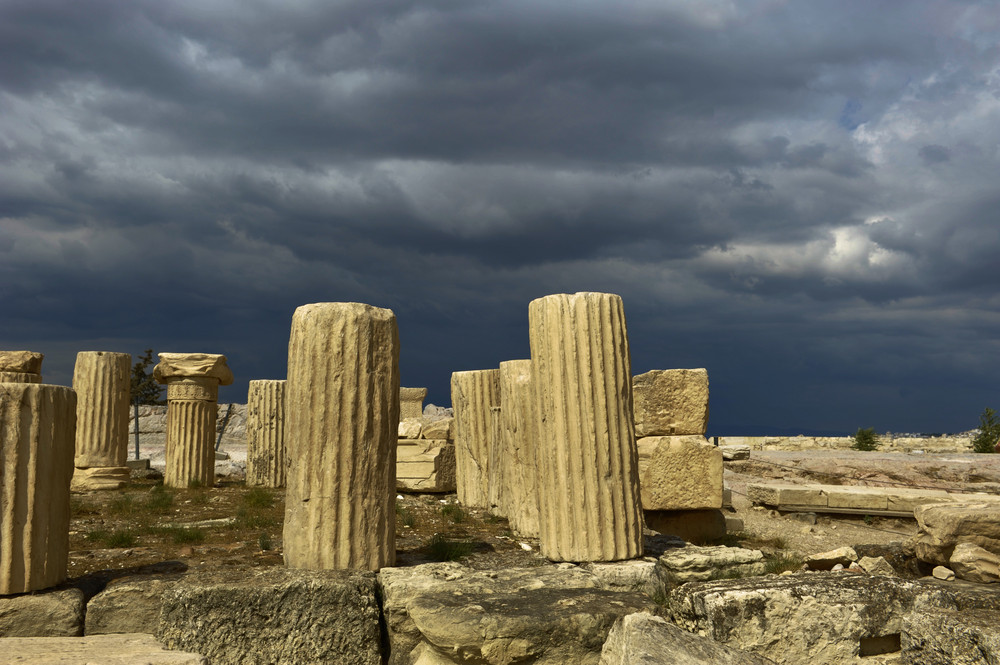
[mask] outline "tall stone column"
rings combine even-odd
[[[42,383],[41,366],[44,355],[38,352],[24,351],[0,351],[0,383]]]
[[[619,296],[600,293],[554,294],[529,303],[529,328],[532,368],[540,419],[540,440],[536,453],[539,471],[539,506],[541,551],[549,559],[565,561],[593,561],[629,559],[642,555],[642,524],[632,403],[630,360],[623,304]]]
[[[491,408],[500,406],[499,369],[453,372],[451,380],[451,393],[455,422],[455,446],[457,499],[467,507],[489,508],[489,487],[491,450],[494,440]]]
[[[213,486],[215,462],[214,450],[218,392],[219,385],[230,385],[234,379],[224,355],[195,353],[159,353],[160,362],[154,367],[153,376],[158,383],[167,384],[167,422],[164,485],[185,488],[195,483],[205,486]]]
[[[249,382],[246,423],[247,448],[246,471],[246,485],[278,488],[286,485],[286,458],[284,438],[286,380],[255,380]]]
[[[530,360],[513,360],[500,363],[500,399],[503,406],[501,413],[500,478],[503,485],[501,511],[507,516],[513,531],[522,536],[539,537],[538,515],[537,474],[535,455],[538,433]]]
[[[76,393],[69,387],[35,384],[2,384],[0,388],[0,521],[0,595],[30,592],[54,586],[67,579],[70,511],[70,483],[72,478],[76,415]]]
[[[131,355],[126,353],[98,352],[80,352],[77,356],[72,385],[77,394],[77,412],[75,468],[72,486],[75,490],[101,489],[116,490],[127,484],[130,474],[126,461],[127,457]]]
[[[293,315],[289,345],[286,393],[285,434],[287,461],[286,509],[283,535],[285,564],[292,568],[377,570],[395,563],[395,487],[396,449],[399,414],[399,343],[396,319],[392,311],[358,303],[319,303],[300,306]]]

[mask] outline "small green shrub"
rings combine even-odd
[[[442,516],[449,518],[456,524],[465,521],[466,515],[461,506],[457,504],[446,504],[441,509]]]
[[[136,537],[131,531],[127,530],[116,530],[107,535],[103,543],[109,548],[126,548],[133,547],[137,541]]]
[[[138,508],[132,495],[124,493],[114,497],[108,504],[108,511],[116,515],[127,516],[135,514]]]
[[[258,539],[258,544],[261,551],[268,551],[272,549],[272,541],[270,535],[266,532],[261,532],[261,533]]]
[[[800,570],[804,561],[802,558],[794,555],[781,554],[765,560],[765,574],[776,574],[788,571],[796,571]]]
[[[250,508],[260,509],[264,509],[272,507],[274,503],[274,498],[271,492],[262,488],[252,488],[244,494],[242,499],[244,505]]]
[[[411,511],[397,503],[395,510],[397,518],[397,523],[409,527],[414,527],[416,523],[416,519],[414,515]]]
[[[161,514],[168,512],[172,508],[174,499],[173,493],[168,490],[161,485],[156,485],[150,491],[147,496],[145,501],[146,507],[150,512]]]
[[[173,527],[169,530],[173,544],[199,544],[205,541],[206,534],[202,529],[195,527],[190,528],[180,527]]]
[[[865,429],[859,428],[852,437],[854,442],[850,448],[861,451],[876,451],[881,445],[879,438],[876,434],[874,428],[867,428]]]
[[[237,509],[234,521],[230,523],[229,527],[238,530],[249,530],[268,529],[273,527],[278,523],[273,516],[261,513],[256,510],[243,506]]]
[[[975,453],[994,453],[996,444],[1000,441],[1000,419],[997,418],[997,414],[993,409],[986,407],[980,417],[979,431],[972,441],[972,448]]]
[[[470,554],[473,549],[473,542],[466,540],[449,540],[442,534],[435,534],[427,544],[427,551],[430,558],[435,561],[455,561]]]

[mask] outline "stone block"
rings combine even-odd
[[[434,493],[455,491],[455,450],[454,445],[442,440],[432,440],[420,439],[414,440],[400,439],[397,445],[396,472],[396,490],[404,492],[429,492]]]
[[[86,619],[84,630],[86,635],[117,633],[137,633],[154,630],[159,620],[163,594],[177,584],[177,578],[163,579],[145,577],[137,579],[126,579],[109,584],[105,589],[94,596],[87,604]]]
[[[721,451],[701,436],[656,436],[637,439],[638,461],[642,506],[644,510],[685,510],[718,509],[722,507],[723,484],[723,460]]]
[[[675,665],[760,665],[775,664],[772,660],[722,645],[704,637],[687,632],[658,616],[644,612],[629,615],[618,620],[611,630],[602,650],[600,665],[660,665],[668,663]]]
[[[903,617],[901,631],[901,662],[907,665],[977,665],[993,663],[1000,663],[1000,624],[996,611],[976,609],[958,612],[934,608],[925,608],[918,612],[912,612]]]
[[[0,475],[3,490],[0,505],[0,595],[23,593],[52,587],[66,579],[69,547],[70,485],[73,471],[76,413],[76,395],[72,388],[42,384],[13,384],[4,384],[0,394]]]
[[[514,533],[526,537],[537,538],[539,534],[538,511],[537,466],[535,456],[538,434],[538,426],[535,405],[535,396],[531,382],[531,360],[514,360],[500,363],[500,389],[502,409],[500,413],[500,434],[501,440],[499,474],[502,485],[500,514],[506,516]]]
[[[38,384],[42,383],[42,377],[40,374],[17,372],[0,371],[0,383],[34,383]]]
[[[420,436],[425,439],[446,440],[450,442],[454,442],[454,417],[436,417],[434,418],[424,417],[421,423],[421,429]]]
[[[18,638],[0,638],[0,654],[16,654],[16,660],[7,662],[15,662],[21,665],[93,665],[97,664],[104,665],[208,665],[208,661],[197,653],[168,651],[149,634],[122,634],[81,637]]]
[[[207,657],[213,665],[241,665],[245,663],[328,663],[332,665],[382,665],[379,613],[374,574],[370,572],[298,570],[283,568],[267,568],[190,575],[165,592],[156,636],[167,648],[197,652]],[[398,401],[392,400],[391,410],[398,408]]]
[[[828,486],[825,490],[827,494],[827,506],[831,508],[848,508],[860,510],[886,510],[888,505],[886,493],[880,488],[851,487],[847,486]]]
[[[708,580],[731,575],[742,576],[761,575],[764,571],[764,557],[761,551],[737,547],[715,546],[698,546],[690,545],[685,547],[669,549],[663,553],[657,561],[656,574],[662,591],[666,592],[676,586],[687,582]]]
[[[489,508],[490,458],[495,455],[496,443],[492,409],[500,405],[499,369],[453,372],[451,379],[451,392],[455,423],[456,480],[458,500],[467,507]]]
[[[533,384],[536,392],[536,407],[541,415],[537,450],[540,541],[542,554],[552,560],[569,561],[622,560],[642,555],[642,522],[632,405],[630,358],[623,303],[619,296],[601,293],[553,294],[529,303],[529,336]]]
[[[828,503],[828,495],[820,486],[800,485],[766,484],[747,484],[747,497],[753,504],[764,505],[779,509],[783,506],[818,507],[826,507]]]
[[[278,488],[286,486],[286,452],[284,436],[286,380],[255,380],[249,382],[247,411],[246,434],[247,441],[246,480],[247,486],[254,486]]]
[[[397,434],[399,439],[419,439],[421,434],[422,424],[420,420],[416,419],[410,419],[406,420],[400,420],[398,427]]]
[[[452,562],[404,568],[388,568],[379,573],[390,648],[390,665],[417,663],[451,664],[473,662],[488,665],[528,662],[543,665],[574,663],[596,665],[607,634],[617,618],[637,611],[653,609],[652,602],[642,593],[605,590],[595,576],[573,565],[565,569],[550,566],[477,572]]]
[[[888,488],[884,490],[887,501],[887,509],[891,511],[903,511],[912,512],[918,506],[933,503],[949,502],[954,499],[949,493],[943,490],[910,489],[904,488]]]
[[[400,421],[415,419],[418,420],[423,416],[423,401],[426,397],[427,393],[427,388],[414,388],[400,387]]]
[[[107,467],[75,468],[70,489],[75,492],[92,491],[104,491],[121,489],[128,484],[131,474],[130,468],[126,465],[118,467]]]
[[[704,369],[672,369],[668,370],[654,370],[632,377],[636,437],[683,435],[704,435],[707,429],[709,396],[708,372]]]
[[[27,351],[0,351],[0,372],[22,373],[40,375],[42,363],[44,356],[42,353]]]
[[[954,502],[922,505],[913,510],[918,526],[918,533],[907,542],[920,560],[933,564],[947,565],[956,546],[962,542],[968,542],[1000,555],[1000,502],[956,501]]]
[[[27,595],[0,597],[0,638],[23,637],[67,637],[83,635],[84,625],[84,594],[80,589],[71,588],[48,591]],[[6,653],[0,648],[0,654]]]
[[[993,583],[1000,582],[1000,556],[969,542],[960,542],[954,548],[948,564],[958,578],[977,583]]]
[[[705,510],[689,510],[665,511],[643,510],[647,527],[662,534],[674,535],[688,542],[707,542],[723,537],[730,531],[727,516],[719,509],[707,509]]]
[[[292,568],[376,570],[393,563],[395,556],[395,481],[399,399],[399,340],[396,319],[392,311],[358,303],[321,303],[301,306],[294,312],[289,343],[285,437],[287,460],[286,509],[283,536],[285,563]]]
[[[811,570],[830,570],[835,566],[840,565],[846,567],[859,558],[856,552],[852,547],[846,546],[829,551],[810,555],[805,558],[805,563]]]

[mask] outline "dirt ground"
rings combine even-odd
[[[281,565],[283,491],[244,487],[242,481],[222,477],[215,488],[165,489],[159,480],[135,479],[124,491],[73,493],[69,574],[72,579],[96,575],[112,577],[143,570],[194,570]],[[765,480],[804,483],[921,487],[959,491],[1000,493],[1000,455],[870,453],[850,451],[812,451],[804,452],[754,452],[750,460],[726,463],[725,481],[733,496],[731,513],[744,521],[744,531],[727,536],[724,543],[759,548],[773,556],[801,556],[847,545],[893,546],[917,532],[915,520],[861,516],[786,514],[749,505],[745,496],[746,484]],[[538,540],[516,537],[504,519],[458,505],[454,495],[397,495],[397,565],[411,565],[437,560],[458,560],[477,569],[539,565],[545,561],[538,552]]]

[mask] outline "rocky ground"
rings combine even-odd
[[[90,575],[113,576],[147,566],[194,570],[281,565],[283,491],[245,487],[240,479],[227,477],[212,488],[166,489],[155,478],[137,479],[123,491],[74,494],[72,504],[70,576],[74,578]],[[885,546],[901,542],[917,531],[913,519],[783,513],[751,506],[745,496],[747,483],[770,481],[885,486],[888,482],[910,487],[1000,493],[1000,455],[944,454],[933,455],[893,454],[847,451],[815,451],[811,452],[754,452],[750,460],[726,463],[725,480],[733,495],[733,513],[744,521],[744,531],[727,536],[724,543],[762,549],[769,555],[795,557],[828,550],[847,544]],[[397,564],[403,566],[442,560],[457,560],[478,569],[533,566],[542,563],[537,540],[515,537],[506,520],[458,505],[454,495],[401,495],[397,497]]]

